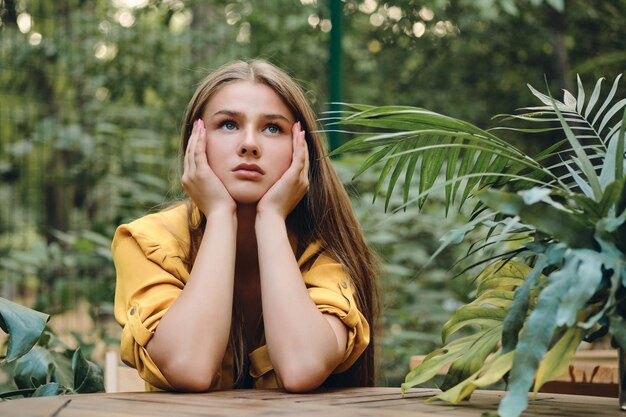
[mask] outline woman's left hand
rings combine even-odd
[[[257,214],[270,211],[279,214],[284,220],[288,215],[297,205],[307,192],[309,187],[309,160],[308,149],[305,137],[305,133],[301,128],[301,122],[296,122],[292,128],[293,151],[292,156],[292,161],[290,166],[273,186],[266,192],[257,205]]]

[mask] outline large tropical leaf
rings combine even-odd
[[[565,333],[544,357],[536,373],[534,385],[534,392],[537,393],[543,384],[549,381],[557,379],[566,373],[569,367],[570,360],[572,359],[586,332],[585,329],[577,327],[570,327]]]
[[[528,181],[530,177],[534,183],[545,184],[556,181],[555,177],[538,163],[510,144],[490,133],[466,122],[420,108],[395,106],[377,107],[359,105],[353,110],[345,110],[340,123],[347,126],[373,128],[377,130],[372,133],[360,134],[335,150],[331,155],[349,152],[375,151],[356,172],[355,177],[377,163],[384,164],[376,190],[385,192],[387,203],[404,170],[404,203],[409,202],[408,190],[414,175],[418,173],[420,195],[415,198],[421,207],[434,186],[440,173],[445,171],[446,209],[458,198],[461,204],[478,189],[495,184],[502,178],[504,183],[513,180]]]
[[[496,129],[505,129],[523,132],[563,132],[565,137],[555,138],[564,140],[557,143],[561,145],[543,157],[556,157],[556,161],[546,167],[552,171],[565,166],[569,172],[559,178],[571,189],[577,187],[591,195],[597,200],[601,198],[602,191],[610,182],[623,177],[624,127],[626,116],[626,98],[613,102],[621,77],[621,73],[614,81],[609,93],[602,99],[602,78],[598,80],[589,99],[585,101],[586,96],[582,82],[578,76],[578,93],[576,98],[566,90],[563,101],[558,101],[528,85],[529,89],[545,106],[527,107],[522,109],[522,114],[512,115],[498,115],[497,117],[504,120],[514,119],[539,125],[534,129],[525,129],[513,127],[501,127]]]
[[[10,362],[19,358],[27,353],[36,343],[42,333],[49,318],[46,314],[33,310],[12,302],[6,299],[0,297],[0,328],[5,332],[9,334],[7,354],[4,360]]]
[[[549,378],[556,377],[563,365],[556,364],[553,370],[540,368],[540,364],[546,355],[555,356],[547,351],[559,327],[566,325],[566,330],[569,326],[575,327],[582,308],[596,291],[602,279],[601,256],[591,257],[588,249],[570,249],[565,252],[563,265],[547,277],[545,286],[540,291],[535,309],[530,313],[515,349],[515,356],[509,379],[509,391],[500,404],[499,413],[501,417],[518,417],[528,404],[528,392],[532,385],[536,372],[540,371],[539,386]],[[564,342],[551,347],[566,355],[580,342],[576,330],[568,331],[564,335],[570,338],[574,347]],[[606,267],[615,267],[608,259]]]
[[[502,325],[514,297],[514,292],[516,288],[523,284],[525,275],[530,271],[529,267],[523,264],[515,262],[499,262],[488,267],[477,277],[477,297],[473,302],[459,309],[443,327],[442,337],[446,345],[427,356],[424,361],[408,374],[402,386],[403,391],[431,379],[435,376],[442,367],[450,365],[449,369],[441,389],[448,389],[467,379],[481,369],[489,355],[497,350],[502,331]],[[448,338],[463,328],[477,326],[478,330],[469,335],[447,342]]]
[[[586,224],[584,216],[570,211],[559,209],[542,201],[531,204],[526,204],[521,196],[517,194],[493,190],[487,190],[480,195],[481,200],[494,209],[508,215],[519,216],[524,223],[533,225],[538,230],[547,234],[572,247],[582,247],[591,248],[594,244],[594,231],[591,225]]]
[[[614,100],[621,76],[617,76],[608,94],[603,97],[600,79],[588,97],[579,78],[577,96],[565,91],[562,102],[529,86],[531,91],[543,105],[523,108],[520,114],[496,116],[503,121],[515,121],[527,124],[536,124],[535,129],[524,126],[503,126],[487,132],[469,123],[420,108],[401,106],[386,106],[346,105],[338,124],[349,128],[348,133],[364,128],[370,129],[368,133],[360,133],[332,153],[375,151],[357,171],[355,177],[376,164],[384,164],[376,190],[385,194],[387,209],[394,188],[400,183],[401,173],[405,172],[403,200],[404,205],[416,201],[421,208],[433,187],[445,187],[446,212],[458,201],[458,209],[481,188],[509,186],[512,192],[537,186],[552,188],[573,195],[581,190],[597,201],[601,200],[602,192],[609,183],[623,177],[624,126],[626,122],[626,99]],[[496,136],[498,129],[505,132],[509,130],[525,133],[550,133],[554,144],[533,158]],[[419,195],[413,198],[409,194],[409,187],[415,176],[419,182]],[[443,184],[435,180],[442,171],[445,175]]]

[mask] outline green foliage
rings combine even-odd
[[[123,7],[109,0],[0,1],[0,202],[0,280],[4,297],[22,299],[36,293],[34,307],[55,315],[75,307],[75,301],[87,298],[93,319],[111,318],[114,276],[108,245],[117,225],[161,207],[181,195],[175,160],[180,119],[195,84],[211,69],[231,59],[265,57],[290,71],[304,86],[319,111],[325,109],[327,74],[328,2],[197,0],[188,2],[151,0],[138,7]],[[535,0],[427,1],[401,0],[365,4],[362,0],[345,0],[343,6],[344,101],[407,104],[427,107],[486,125],[491,109],[514,109],[527,102],[527,92],[514,88],[524,82],[541,83],[545,73],[552,86],[568,87],[569,66],[587,77],[616,73],[626,60],[623,49],[625,2],[600,2],[591,7],[584,1]],[[467,301],[467,283],[465,279],[446,280],[446,270],[462,252],[449,244],[476,237],[481,218],[464,225],[464,218],[441,220],[426,213],[440,213],[451,199],[460,204],[470,197],[472,188],[454,180],[456,167],[446,161],[465,158],[465,173],[484,165],[489,156],[512,147],[471,140],[482,133],[477,129],[464,143],[474,147],[481,159],[474,159],[462,143],[452,152],[434,147],[422,166],[408,148],[398,148],[397,166],[388,165],[385,183],[377,185],[382,192],[394,187],[403,190],[400,197],[374,193],[378,178],[361,176],[364,190],[352,200],[358,206],[372,244],[381,252],[386,267],[383,362],[392,383],[403,373],[410,355],[434,349],[439,329],[460,301]],[[502,157],[488,168],[503,176],[467,176],[475,188],[517,175],[535,183],[546,180],[546,172],[529,175],[534,166],[504,172]],[[390,219],[366,208],[363,200],[384,202],[389,210],[401,209],[398,199],[416,196],[425,210],[420,216],[399,212]],[[443,178],[451,178],[441,193],[422,200],[422,194]],[[505,234],[484,244],[493,247],[513,244]],[[23,33],[16,19],[30,15],[32,27]],[[436,242],[447,228],[454,229],[440,246]],[[598,209],[606,213],[611,199]],[[520,229],[511,221],[509,232]],[[476,241],[472,253],[484,245]],[[424,181],[406,181],[420,175]],[[429,261],[430,252],[440,256]],[[588,201],[577,197],[579,205]],[[456,195],[461,188],[467,195]]]
[[[5,368],[10,367],[16,389],[0,392],[0,399],[33,396],[47,396],[65,393],[88,393],[104,391],[104,382],[101,368],[85,358],[80,348],[72,351],[61,343],[49,329],[44,328],[50,316],[0,298],[0,327],[9,335],[7,353],[2,358],[0,364]]]
[[[524,282],[524,277],[531,269],[523,264],[513,263],[502,263],[493,265],[483,271],[477,279],[477,292],[476,299],[470,303],[458,309],[443,327],[442,336],[444,342],[454,333],[465,327],[472,326],[478,326],[479,330],[470,335],[458,338],[448,343],[444,347],[431,352],[422,363],[412,370],[406,377],[406,381],[402,386],[402,390],[421,384],[433,378],[441,368],[447,365],[451,365],[441,389],[449,389],[474,375],[474,379],[487,370],[486,360],[488,356],[496,351],[501,338],[504,320],[513,301],[514,290]],[[474,389],[478,387],[485,385],[476,385]]]
[[[456,308],[468,299],[467,295],[471,290],[471,283],[463,276],[450,281],[447,276],[454,260],[463,254],[461,247],[446,247],[434,261],[428,262],[429,256],[438,246],[441,235],[446,229],[456,227],[466,221],[466,215],[462,213],[443,220],[437,214],[429,215],[426,211],[435,213],[443,211],[443,194],[435,195],[427,202],[425,212],[419,216],[409,212],[398,211],[392,217],[383,212],[384,201],[379,198],[371,205],[378,173],[375,168],[363,174],[358,181],[350,182],[351,174],[363,161],[362,157],[343,157],[335,161],[335,167],[351,194],[352,204],[359,219],[368,243],[375,249],[381,261],[380,292],[382,300],[381,337],[379,384],[387,386],[397,386],[403,381],[410,358],[416,354],[424,354],[438,346],[441,327]],[[391,206],[396,207],[403,197],[397,192],[390,201]],[[416,181],[412,186],[416,190]]]
[[[509,373],[509,392],[500,403],[499,414],[504,417],[518,417],[527,405],[529,388],[538,390],[543,383],[561,375],[583,337],[609,332],[616,346],[624,348],[626,260],[623,233],[626,221],[626,180],[624,176],[624,126],[626,122],[626,99],[614,101],[619,81],[617,77],[609,93],[601,100],[601,79],[587,101],[580,78],[577,97],[565,90],[563,103],[530,87],[531,91],[544,105],[522,109],[523,114],[499,116],[505,119],[537,124],[540,128],[508,127],[504,129],[527,133],[546,133],[566,136],[553,138],[555,144],[533,159],[490,133],[423,109],[355,106],[346,112],[341,121],[343,125],[376,127],[377,133],[359,134],[337,152],[374,151],[356,175],[379,163],[385,166],[377,181],[380,189],[389,171],[405,169],[404,155],[411,155],[418,169],[434,165],[437,171],[418,177],[420,194],[410,201],[405,190],[403,208],[415,200],[421,209],[426,198],[437,187],[431,178],[445,169],[444,187],[453,188],[446,192],[446,206],[452,205],[460,194],[460,207],[468,196],[478,199],[470,229],[481,223],[486,227],[484,248],[494,242],[518,240],[517,250],[486,256],[483,262],[492,262],[479,277],[476,300],[458,309],[442,330],[445,346],[429,354],[425,361],[407,375],[403,390],[430,380],[443,365],[451,364],[438,399],[457,403],[478,388],[491,384]],[[479,325],[474,334],[449,341],[450,334],[469,324]],[[508,271],[512,268],[524,268],[515,282]],[[394,192],[395,182],[390,180],[386,190],[387,196]],[[410,183],[415,170],[406,171],[406,184]],[[496,284],[487,292],[485,281]],[[448,239],[446,245],[459,239]]]
[[[28,309],[3,298],[0,298],[0,328],[6,333],[10,335],[8,342],[7,354],[3,357],[7,362],[11,362],[27,353],[40,337],[49,318],[49,316],[39,312]]]
[[[467,123],[423,109],[404,107],[385,107],[359,106],[356,111],[345,111],[342,124],[395,131],[381,133],[376,135],[366,134],[354,138],[334,151],[331,155],[349,152],[361,152],[380,148],[367,159],[356,173],[356,177],[377,162],[386,162],[376,186],[377,191],[382,189],[390,170],[394,166],[394,174],[388,182],[386,190],[386,208],[395,186],[397,177],[404,168],[407,156],[411,159],[404,184],[404,205],[417,201],[421,207],[426,200],[445,163],[446,210],[458,199],[461,205],[474,190],[495,184],[494,178],[526,180],[523,176],[509,172],[530,169],[530,175],[537,173],[553,176],[537,162],[527,159],[521,151],[490,133]],[[420,165],[420,193],[409,202],[408,192],[416,165]],[[462,182],[466,183],[459,198],[458,191]]]

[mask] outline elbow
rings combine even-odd
[[[306,381],[303,379],[299,381],[285,382],[284,384],[284,388],[286,392],[293,393],[305,393],[313,391],[321,385],[321,382],[317,383],[311,383],[310,381]]]
[[[198,393],[211,391],[213,383],[211,378],[194,378],[193,375],[182,380],[177,380],[176,382],[172,382],[172,385],[175,390],[179,392],[183,392]]]
[[[185,361],[175,360],[170,362],[163,368],[163,374],[174,390],[182,392],[207,392],[213,389],[217,376],[217,370],[213,367],[206,364],[202,364],[192,361]]]
[[[321,363],[313,363],[305,364],[299,363],[292,366],[283,367],[281,370],[275,370],[285,390],[291,393],[303,393],[312,391],[318,388],[327,378],[333,369],[329,369]]]

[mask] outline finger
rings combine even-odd
[[[291,128],[291,163],[295,162],[297,153],[298,153],[298,139],[300,136],[300,122],[295,122]]]
[[[190,136],[188,140],[187,146],[185,151],[184,164],[185,173],[189,174],[193,167],[193,162],[192,158],[194,146],[194,140],[196,135],[197,127],[197,121],[194,121],[192,129]]]
[[[303,152],[304,166],[302,171],[303,179],[304,180],[308,182],[309,172],[309,157],[308,144],[307,144],[304,131],[302,131],[301,134],[301,139],[303,150]]]
[[[306,142],[304,134],[304,131],[300,130],[296,137],[296,162],[298,167],[300,173],[305,167],[306,155]]]
[[[198,123],[197,141],[196,146],[194,150],[194,159],[196,166],[207,164],[206,145],[206,131],[203,121],[199,118]]]
[[[302,131],[302,139],[304,150],[304,156],[305,168],[304,170],[306,174],[306,175],[308,179],[309,163],[310,165],[309,158],[309,154],[308,145],[306,141],[305,131]]]

